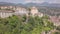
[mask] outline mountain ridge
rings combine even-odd
[[[5,2],[0,2],[0,5],[5,6],[6,5],[11,6],[9,5],[14,6],[22,6],[26,7],[35,6],[39,6],[37,7],[41,6],[52,7],[60,7],[60,4],[50,3],[46,2],[40,3],[25,3],[27,4],[18,3],[18,4]]]

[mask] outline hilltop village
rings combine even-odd
[[[37,16],[42,17],[43,15],[43,13],[39,12],[39,10],[35,7],[34,6],[27,9],[23,7],[17,6],[0,6],[0,17],[3,18],[8,17],[14,15],[20,15],[20,16],[24,15],[28,16],[30,12],[30,15],[35,16]]]
[[[34,17],[34,16],[38,16],[41,17],[45,15],[46,14],[44,14],[41,12],[39,12],[38,8],[34,6],[28,8],[17,6],[0,6],[0,17],[3,18],[4,18],[14,15],[22,16],[25,15],[28,17],[30,15]],[[50,20],[50,21],[54,22],[54,24],[58,26],[59,24],[60,26],[60,17],[57,18],[57,16],[49,16]]]

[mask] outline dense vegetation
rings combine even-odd
[[[23,17],[13,15],[13,16],[6,18],[0,18],[0,34],[41,34],[41,32],[46,32],[46,33],[51,30],[55,28],[54,27],[53,23],[48,20],[49,18],[46,16],[40,17],[36,16],[36,17],[29,16],[28,20],[25,15],[24,17],[23,15]],[[27,23],[26,21],[27,19]]]

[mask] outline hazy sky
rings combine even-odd
[[[6,2],[17,3],[30,3],[28,2],[39,3],[45,2],[54,3],[60,3],[60,0],[0,0],[0,2]]]

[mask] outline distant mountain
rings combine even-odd
[[[11,6],[9,5],[14,6],[17,4],[5,2],[0,2],[0,6]]]
[[[27,6],[23,6],[25,5],[20,3],[18,4],[12,3],[4,2],[0,2],[0,6],[16,6],[25,7]]]
[[[49,6],[54,7],[60,7],[60,4],[49,4]]]
[[[60,4],[56,4],[52,3],[51,4],[47,2],[39,3],[33,3],[21,4],[22,3],[17,4],[5,2],[0,2],[0,5],[7,6],[11,5],[12,6],[16,6],[27,7],[35,6],[40,7],[40,6],[51,7],[60,7]]]
[[[28,7],[35,6],[40,6],[40,4],[36,3],[28,3],[24,5]]]
[[[16,6],[25,7],[25,8],[28,7],[23,4],[19,3],[20,4],[16,4]]]
[[[52,7],[60,7],[60,4],[51,3],[51,4],[47,2],[42,2],[44,3],[28,3],[25,5],[29,7],[32,6],[41,6]]]

